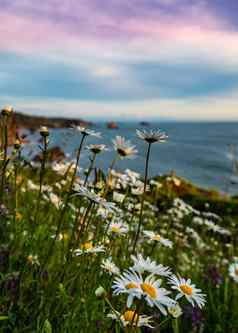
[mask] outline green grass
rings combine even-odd
[[[192,306],[184,297],[179,300],[183,313],[177,320],[170,314],[164,316],[158,308],[149,306],[144,298],[134,300],[131,310],[136,310],[138,314],[150,316],[154,332],[227,332],[234,333],[238,331],[238,292],[237,283],[229,274],[229,266],[237,259],[237,219],[238,213],[237,198],[225,197],[214,191],[205,191],[176,176],[167,176],[157,177],[148,182],[148,187],[145,194],[133,194],[138,185],[129,177],[126,182],[121,175],[113,173],[104,176],[96,169],[96,176],[86,183],[87,188],[94,191],[98,198],[103,198],[108,202],[114,202],[118,210],[103,210],[101,204],[88,199],[86,195],[78,195],[81,190],[74,187],[80,180],[76,173],[74,165],[62,173],[56,172],[47,161],[48,137],[43,137],[43,154],[41,166],[33,166],[29,163],[25,163],[19,147],[13,151],[8,149],[8,153],[1,161],[2,178],[0,224],[0,332],[57,332],[151,332],[150,328],[139,328],[130,324],[124,329],[120,320],[113,320],[106,315],[118,311],[119,317],[126,311],[127,294],[115,295],[112,288],[114,277],[102,268],[102,261],[110,257],[121,273],[133,265],[131,254],[142,254],[171,269],[173,273],[189,279],[206,295],[206,305],[201,309]],[[144,234],[144,230],[152,231],[173,242],[172,248],[165,246],[158,241],[150,241]],[[128,230],[121,234],[111,227],[114,222],[123,224]],[[105,252],[87,253],[91,246],[103,246]],[[162,279],[162,287],[171,289],[166,277],[156,277]],[[207,220],[222,228],[219,232],[211,229]],[[138,241],[135,245],[135,238],[141,218],[142,224]],[[105,291],[100,297],[94,293],[101,285]],[[124,194],[122,202],[115,202],[116,193]],[[81,255],[75,256],[76,249],[81,250]],[[169,296],[174,299],[176,294],[173,290]],[[144,210],[140,211],[142,199],[144,202]],[[201,224],[196,223],[195,217],[199,217]],[[143,179],[139,178],[141,188]]]

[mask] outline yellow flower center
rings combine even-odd
[[[111,229],[112,232],[117,233],[120,231],[120,228],[116,226],[112,226]]]
[[[238,267],[236,268],[235,269],[235,275],[237,275],[238,277]]]
[[[28,261],[31,265],[33,261],[33,256],[31,255],[30,254],[27,258]]]
[[[180,285],[180,288],[186,295],[191,296],[193,292],[193,291],[192,287],[191,287],[187,285]]]
[[[136,323],[138,320],[138,314],[134,311],[129,310],[127,311],[123,314],[123,316],[125,321],[130,322]]]
[[[156,299],[157,295],[157,293],[156,288],[155,288],[151,285],[147,283],[143,283],[142,285],[141,283],[141,288],[143,291],[145,293],[151,297],[152,299]]]
[[[19,221],[23,218],[22,217],[21,213],[17,212],[16,213],[16,220]]]
[[[138,288],[138,285],[132,282],[131,282],[126,285],[126,289],[131,289]]]
[[[83,244],[82,245],[81,247],[83,248],[81,249],[88,250],[93,248],[92,242],[87,242]]]
[[[153,240],[159,241],[161,237],[158,233],[157,235],[153,236]]]

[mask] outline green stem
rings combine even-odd
[[[150,157],[151,143],[149,143],[148,146],[146,159],[145,168],[144,186],[144,188],[141,200],[141,207],[140,211],[139,222],[137,231],[133,247],[133,251],[131,252],[135,253],[137,243],[139,238],[141,226],[142,224],[143,213],[145,197],[147,183],[148,175],[149,157]]]
[[[59,219],[55,236],[50,246],[46,259],[45,263],[43,264],[43,268],[44,268],[51,257],[53,252],[54,246],[58,237],[60,233],[61,229],[64,219],[65,214],[67,210],[67,209],[71,194],[75,179],[77,171],[79,165],[80,157],[84,141],[86,137],[86,134],[82,134],[82,136],[79,148],[78,149],[75,168],[71,179],[69,188],[65,202],[63,209],[61,211]]]
[[[43,146],[42,159],[40,173],[39,188],[37,200],[35,215],[34,219],[34,223],[33,227],[36,224],[41,201],[43,184],[45,172],[47,159],[48,140],[48,139],[49,138],[44,136],[43,139]]]
[[[85,178],[83,186],[86,186],[88,179],[93,169],[96,157],[96,154],[93,154],[93,157],[92,157],[90,165],[87,173]]]

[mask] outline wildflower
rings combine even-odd
[[[114,190],[113,195],[113,200],[118,203],[122,203],[125,197],[125,195],[118,192],[115,192]]]
[[[171,273],[171,269],[160,264],[159,265],[154,261],[152,261],[148,256],[145,260],[141,254],[140,254],[136,256],[132,255],[131,258],[134,262],[134,266],[131,268],[135,271],[141,274],[142,274],[145,272],[146,272],[162,276],[169,276]]]
[[[111,275],[116,275],[120,274],[120,270],[119,269],[113,262],[111,257],[108,258],[103,260],[101,266],[102,269],[107,272]]]
[[[121,276],[116,277],[113,282],[112,288],[115,295],[123,294],[127,294],[128,295],[127,302],[127,307],[130,308],[133,302],[134,297],[136,297],[136,295],[139,299],[141,296],[141,292],[140,287],[141,279],[138,273],[137,273],[132,270],[128,270],[124,272],[120,275]]]
[[[113,222],[109,224],[108,232],[110,232],[112,234],[126,234],[128,231],[128,227],[125,223],[119,222]]]
[[[231,278],[234,278],[232,279],[236,282],[238,282],[238,262],[236,262],[232,264],[229,267],[229,274]]]
[[[21,213],[17,211],[15,216],[17,221],[21,221],[22,219],[22,214]]]
[[[39,260],[37,255],[30,255],[27,257],[27,261],[30,265],[34,266],[35,265],[39,266],[40,264]]]
[[[52,164],[52,169],[57,173],[61,175],[65,175],[67,173],[65,172],[70,172],[72,170],[76,168],[76,167],[75,163],[69,162],[63,162],[65,163],[61,162],[56,162]],[[80,168],[78,168],[78,173],[80,170]]]
[[[92,136],[100,138],[101,137],[101,133],[100,132],[96,132],[93,130],[91,130],[85,127],[81,126],[74,126],[73,124],[72,128],[76,131],[80,132],[82,135],[87,136]]]
[[[87,242],[83,244],[82,244],[80,249],[76,249],[74,252],[76,256],[79,256],[83,254],[89,254],[100,253],[105,252],[105,250],[103,246],[93,246],[92,242]]]
[[[160,129],[147,131],[145,130],[139,130],[137,129],[136,131],[137,135],[140,139],[144,140],[148,143],[151,144],[156,142],[161,143],[159,142],[164,142],[167,140],[168,136],[164,133],[159,130]]]
[[[172,315],[175,319],[176,318],[180,317],[183,313],[181,308],[179,304],[176,304],[176,305],[172,307],[168,307],[168,313]]]
[[[58,210],[62,204],[62,200],[55,194],[53,193],[49,193],[48,196],[49,196],[49,200]],[[47,196],[43,196],[46,198],[44,199],[48,199],[48,197]]]
[[[1,112],[3,116],[10,116],[13,112],[13,107],[9,106],[5,106],[5,108],[4,106]]]
[[[119,136],[115,136],[117,137],[112,141],[114,146],[114,149],[122,159],[125,158],[133,158],[137,152],[134,145],[131,145],[131,142],[123,137]]]
[[[200,309],[201,308],[203,307],[205,303],[205,294],[201,293],[201,290],[196,288],[197,287],[193,284],[192,284],[190,279],[187,280],[183,278],[179,278],[174,275],[169,280],[172,286],[172,288],[180,292],[176,295],[176,300],[180,299],[181,297],[185,296],[189,303],[191,303],[193,307],[196,303]]]
[[[113,212],[118,211],[117,206],[116,208],[115,203],[111,202],[108,202],[103,198],[91,191],[89,191],[86,187],[79,185],[77,185],[74,187],[75,193],[76,191],[75,195],[83,196],[90,200],[91,201],[102,206],[104,208],[111,212]]]
[[[212,265],[210,266],[209,266],[206,274],[205,279],[206,282],[210,281],[211,282],[213,286],[218,287],[222,284],[223,280],[222,276],[220,272],[220,271],[217,266]],[[237,272],[238,274],[238,271]],[[237,276],[238,278],[238,275]]]
[[[152,231],[144,230],[144,235],[152,241],[156,241],[167,247],[172,248],[173,243],[169,240],[165,238],[158,234],[156,234]]]
[[[134,195],[142,195],[144,192],[144,183],[138,180],[134,185],[134,187],[132,187],[131,192]],[[146,187],[146,192],[149,189],[148,184]]]
[[[203,331],[204,331],[203,326],[203,324],[204,318],[200,309],[198,308],[192,307],[188,305],[187,306],[183,306],[184,318],[185,320],[189,320],[191,322],[192,326],[192,331],[196,332]]]
[[[152,274],[151,274],[143,281],[141,281],[140,287],[142,291],[142,294],[147,302],[151,307],[155,306],[163,313],[161,314],[167,315],[166,307],[172,307],[176,305],[176,302],[168,296],[171,292],[164,288],[160,288],[161,282],[161,280],[156,279],[156,277]]]
[[[92,153],[97,154],[98,154],[109,149],[106,148],[106,145],[102,144],[92,144],[88,146],[87,145],[86,149],[91,151]]]
[[[114,281],[113,289],[115,294],[124,294],[122,293],[128,294],[127,305],[129,307],[131,306],[135,297],[141,299],[142,295],[146,301],[151,307],[156,306],[164,315],[168,315],[165,307],[172,307],[177,303],[168,296],[170,292],[163,288],[159,288],[162,282],[159,280],[152,274],[146,277],[145,281],[140,274],[136,272],[131,269],[130,271],[125,271],[121,276],[117,277]]]
[[[139,181],[140,175],[140,174],[129,169],[126,169],[125,172],[132,184],[134,184],[138,179]]]
[[[118,313],[120,312],[115,311],[115,313],[108,314],[107,317],[112,319],[115,320],[120,321],[124,328],[125,327],[129,325],[129,326],[146,327],[153,328],[153,326],[151,326],[151,323],[152,317],[151,317],[144,315],[140,315],[135,312],[136,311],[131,310],[127,310],[122,314]]]

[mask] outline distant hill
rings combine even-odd
[[[85,121],[81,119],[72,118],[52,117],[48,117],[29,115],[20,112],[16,112],[14,115],[14,121],[18,129],[19,128],[26,128],[32,131],[34,131],[38,130],[40,126],[46,126],[49,128],[66,128],[71,126],[72,125],[83,126],[87,126],[92,125],[92,123]]]

